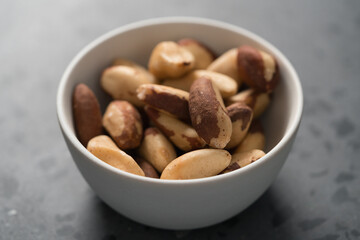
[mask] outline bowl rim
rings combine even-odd
[[[71,61],[62,76],[58,87],[56,100],[57,114],[58,122],[63,133],[74,147],[99,167],[105,168],[110,174],[114,174],[129,178],[136,181],[157,184],[176,185],[201,184],[233,178],[240,174],[244,174],[251,171],[256,168],[261,167],[265,162],[270,160],[275,154],[284,148],[296,132],[300,124],[303,108],[303,90],[298,75],[289,60],[274,46],[266,40],[252,32],[241,27],[228,23],[216,20],[206,18],[182,16],[167,17],[152,18],[131,23],[114,29],[100,36],[82,48]],[[298,105],[293,118],[280,141],[263,157],[259,160],[243,168],[224,174],[204,178],[180,180],[170,180],[158,179],[140,176],[123,171],[112,166],[104,162],[92,154],[82,145],[65,120],[64,94],[67,81],[71,73],[81,59],[91,50],[107,40],[125,32],[138,28],[164,24],[175,24],[173,23],[197,24],[210,26],[232,31],[245,36],[264,46],[272,51],[281,60],[291,76],[293,80],[293,89],[297,92],[295,101]]]

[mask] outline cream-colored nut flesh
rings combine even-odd
[[[139,157],[138,156],[135,160],[140,167],[143,171],[146,177],[157,178],[159,178],[159,174],[158,173],[153,166],[148,161],[143,158]]]
[[[159,110],[177,117],[182,120],[189,121],[190,119],[188,103],[189,97],[189,93],[185,91],[178,89],[166,86],[154,84],[142,84],[137,90],[137,95],[140,100],[149,105],[158,109]]]
[[[260,92],[253,89],[246,89],[248,90],[244,90],[237,94],[227,99],[226,100],[226,105],[230,105],[237,102],[243,102],[251,108],[253,109],[254,116],[254,120],[255,119],[261,116],[268,106],[270,102],[270,97],[268,93],[264,92]]]
[[[241,143],[236,148],[234,152],[235,153],[245,152],[250,151],[254,149],[264,150],[265,146],[265,136],[260,122],[258,121],[253,121],[249,129],[247,134]]]
[[[274,58],[266,52],[260,51],[259,52],[262,57],[263,62],[264,66],[264,79],[268,82],[270,82],[272,79],[275,73],[276,68],[276,64]]]
[[[173,160],[176,158],[176,154],[175,150],[173,146],[165,136],[156,128],[151,127],[146,129],[144,134],[144,138],[142,143],[139,149],[139,154],[148,161],[155,167],[157,171],[161,173],[166,166]]]
[[[262,150],[256,149],[251,150],[246,152],[237,153],[232,155],[232,159],[229,165],[222,173],[226,173],[246,166],[256,161],[262,157],[266,155],[265,154]]]
[[[231,157],[230,153],[225,150],[211,149],[202,149],[200,150],[192,151],[185,154],[177,158],[170,163],[164,170],[161,175],[160,179],[169,179],[173,180],[202,178],[206,177],[215,176],[227,167],[231,161]]]
[[[120,149],[126,150],[135,148],[139,146],[142,138],[143,131],[141,118],[139,113],[128,101],[123,101],[115,100],[110,103],[107,108],[104,114],[102,121],[104,127],[114,140]]]
[[[163,82],[163,86],[164,85],[184,90],[185,91],[189,91],[191,86],[196,79],[203,77],[210,79],[219,90],[223,98],[231,97],[231,96],[235,95],[238,89],[238,85],[236,81],[228,76],[223,74],[210,71],[206,70],[196,70],[191,72],[183,77],[178,79],[168,79]]]
[[[138,99],[136,94],[136,90],[141,84],[152,83],[146,75],[136,67],[128,66],[120,65],[122,66],[114,66],[106,69],[103,73],[101,79],[101,85],[104,90],[112,97],[117,100],[124,100],[128,101],[136,106],[143,106],[143,102]]]
[[[164,41],[156,45],[151,54],[148,65],[149,70],[153,75],[159,79],[172,78],[178,78],[182,76],[194,68],[195,63],[195,59],[192,53],[178,44],[174,42],[170,41]]]
[[[232,123],[232,133],[230,141],[226,146],[227,149],[230,149],[239,145],[239,143],[243,140],[247,133],[251,123],[253,116],[253,112],[250,107],[249,107],[245,104],[241,102],[237,103],[235,103],[227,107],[227,111]]]
[[[212,51],[202,43],[194,39],[190,39],[188,38],[186,39],[182,39],[178,41],[179,45],[185,48],[193,54],[195,59],[195,64],[194,69],[206,69],[211,63],[214,59],[214,55]]]
[[[119,149],[116,145],[111,139],[111,138],[105,135],[101,135],[96,137],[95,137],[90,140],[87,146],[88,151],[90,152],[98,158],[103,161],[114,167],[127,172],[142,176],[146,176],[143,171],[131,156],[130,156],[123,151]]]
[[[198,134],[206,143],[215,148],[224,148],[230,140],[232,132],[232,123],[223,104],[223,101],[218,90],[212,82],[212,81],[204,77],[195,80],[190,89],[189,98],[189,108],[192,125]]]
[[[160,129],[162,133],[166,135],[175,146],[184,151],[188,151],[196,149],[203,148],[206,144],[204,140],[198,135],[194,128],[178,119],[167,114],[161,112],[156,109],[149,106],[145,106],[145,111],[154,124]]]
[[[140,74],[147,77],[149,82],[149,83],[153,83],[155,84],[158,82],[154,75],[150,73],[147,69],[140,65],[132,61],[124,59],[118,58],[117,60],[116,58],[112,65],[115,66],[124,66],[135,67],[138,71],[139,69]]]
[[[224,53],[212,62],[207,68],[207,70],[223,74],[228,76],[237,81],[239,87],[241,86],[242,82],[238,71],[237,64],[237,48],[233,48]]]

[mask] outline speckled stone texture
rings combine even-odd
[[[331,240],[360,238],[360,36],[360,0],[279,1],[184,1],[58,1],[36,0],[31,1],[5,0],[0,4],[0,103],[0,147],[1,151],[0,170],[0,240],[25,239],[84,239],[88,240],[143,239],[296,239]],[[299,73],[305,93],[304,117],[293,149],[277,180],[261,198],[241,214],[223,223],[208,228],[190,231],[165,231],[140,225],[121,216],[102,203],[89,188],[76,168],[61,136],[56,117],[55,101],[56,91],[62,73],[69,62],[82,47],[98,36],[114,28],[137,20],[171,15],[185,15],[206,17],[221,20],[244,27],[266,38],[287,55]]]

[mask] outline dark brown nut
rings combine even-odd
[[[247,134],[244,139],[235,150],[234,153],[248,152],[254,149],[264,150],[265,144],[265,137],[263,129],[261,125],[260,121],[252,121],[251,125]]]
[[[145,110],[147,114],[152,121],[162,132],[164,134],[169,138],[172,143],[180,149],[184,151],[188,151],[196,149],[203,148],[206,144],[202,138],[198,135],[194,128],[183,122],[167,114],[163,113],[159,111],[154,108],[147,106],[145,106]]]
[[[104,90],[112,97],[117,100],[124,100],[128,101],[136,106],[143,106],[143,103],[137,98],[136,94],[136,90],[141,84],[152,83],[149,79],[149,77],[136,67],[122,65],[120,66],[114,66],[106,69],[103,73],[101,79],[101,85]]]
[[[272,92],[276,86],[278,82],[278,71],[276,62],[274,58],[270,55],[253,47],[249,46],[241,46],[238,50],[237,62],[238,64],[239,73],[244,82],[250,87],[263,92]]]
[[[256,161],[266,155],[265,154],[262,150],[255,149],[245,152],[237,153],[232,155],[232,159],[229,165],[222,173],[227,173],[246,166]]]
[[[129,102],[116,100],[110,103],[107,108],[103,117],[102,123],[104,127],[114,140],[120,149],[124,150],[129,149],[135,148],[139,146],[142,138],[142,124],[140,115],[136,108],[132,106]]]
[[[152,165],[147,161],[143,158],[138,157],[138,158],[135,159],[137,163],[143,171],[146,177],[157,178],[159,178],[159,174],[158,173]]]
[[[137,69],[143,77],[147,77],[149,82],[154,84],[157,83],[157,80],[154,75],[150,73],[150,72],[140,65],[136,63],[129,60],[119,58],[114,61],[112,65],[115,66],[126,66],[133,67]]]
[[[149,105],[158,109],[159,110],[177,117],[182,120],[189,122],[190,119],[188,102],[189,98],[189,93],[185,91],[178,89],[166,86],[154,84],[142,84],[137,90],[137,95],[140,100]]]
[[[96,97],[90,88],[89,88],[84,84],[78,84],[75,88],[73,94],[72,104],[73,110],[74,122],[76,134],[79,140],[85,147],[90,139],[103,133],[102,125],[101,120],[101,112],[99,103]]]
[[[87,146],[88,151],[90,152],[98,158],[103,161],[114,167],[127,172],[142,176],[146,176],[143,171],[131,156],[130,156],[123,151],[119,149],[116,145],[111,139],[110,137],[103,135],[95,137],[90,140]]]
[[[232,133],[230,141],[226,146],[227,149],[230,149],[239,145],[239,143],[243,140],[247,133],[253,117],[253,113],[252,109],[245,104],[241,102],[237,103],[235,103],[227,107],[227,111],[232,123]]]
[[[230,140],[232,132],[232,125],[230,117],[228,116],[220,94],[218,90],[208,78],[202,77],[196,80],[195,80],[190,89],[189,98],[189,107],[192,124],[198,134],[206,143],[215,148],[224,148]]]
[[[222,96],[222,97],[226,98],[234,95],[237,91],[238,87],[237,82],[233,79],[223,74],[210,71],[206,70],[196,70],[191,72],[183,77],[178,79],[168,79],[163,82],[163,86],[164,85],[184,90],[185,91],[189,91],[191,86],[196,79],[203,77],[210,79],[219,90]]]
[[[194,56],[195,60],[195,65],[194,69],[206,69],[215,58],[215,56],[213,52],[206,46],[202,43],[194,39],[186,38],[178,41],[178,44],[183,47],[190,51]]]
[[[147,128],[144,134],[144,138],[142,143],[139,149],[139,154],[153,165],[157,170],[160,174],[166,166],[173,160],[176,158],[176,154],[175,150],[173,146],[163,134],[156,128],[150,127],[152,128]]]
[[[149,70],[153,75],[159,79],[170,78],[178,78],[182,76],[194,68],[195,63],[195,59],[192,53],[186,49],[182,47],[176,43],[171,41],[165,41],[159,43],[153,50],[150,57],[148,65]]]
[[[231,161],[231,157],[230,153],[225,150],[213,149],[203,149],[189,152],[177,158],[170,163],[164,170],[161,175],[160,179],[169,179],[174,180],[203,178],[217,175],[219,173],[227,167]]]
[[[254,115],[254,119],[258,118],[265,111],[268,106],[270,102],[270,97],[268,93],[262,92],[257,91],[253,89],[247,89],[227,99],[226,102],[227,106],[237,102],[243,102],[251,108],[253,109]]]
[[[241,86],[242,82],[238,69],[237,62],[237,56],[238,52],[237,48],[233,48],[224,53],[216,59],[208,66],[207,70],[223,74],[228,76],[237,81],[239,87]]]

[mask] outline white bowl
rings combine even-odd
[[[133,220],[150,226],[167,229],[191,229],[203,227],[218,223],[238,214],[259,198],[274,180],[286,159],[294,140],[301,119],[303,104],[302,88],[297,74],[287,58],[277,49],[265,40],[254,34],[239,27],[213,20],[189,17],[171,17],[142,21],[118,28],[100,37],[88,45],[73,59],[63,75],[58,89],[57,102],[57,111],[59,123],[69,150],[80,172],[96,194],[106,203],[119,213]],[[276,58],[281,76],[281,81],[274,93],[271,104],[263,120],[266,131],[267,143],[266,148],[268,152],[265,157],[245,167],[227,174],[202,179],[188,180],[162,180],[143,177],[127,173],[117,169],[101,161],[86,150],[75,136],[71,104],[71,98],[74,87],[77,83],[85,83],[93,89],[98,97],[103,110],[109,100],[99,87],[99,79],[102,71],[117,57],[133,60],[145,66],[147,62],[152,49],[158,42],[166,40],[177,40],[185,37],[189,37],[197,39],[205,43],[218,54],[243,44],[251,45],[270,53]]]

